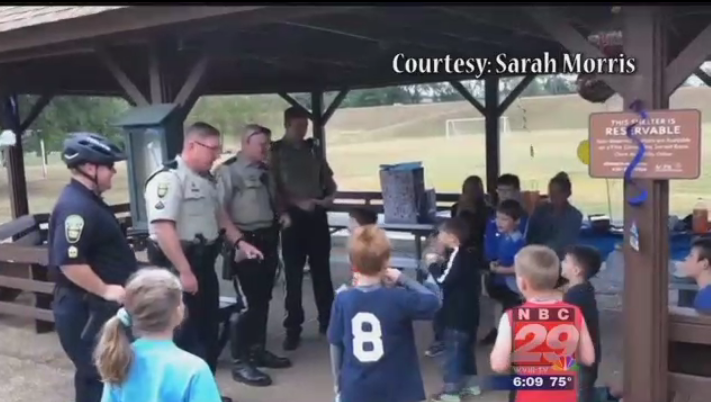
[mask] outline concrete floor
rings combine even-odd
[[[39,335],[34,334],[31,322],[0,316],[0,394],[3,402],[73,402],[72,365],[64,356],[55,333]],[[217,378],[223,393],[240,402],[300,402],[333,401],[327,342],[317,334],[313,298],[309,279],[304,282],[304,302],[308,323],[305,327],[304,340],[300,349],[287,355],[293,360],[294,367],[284,370],[271,370],[275,385],[265,388],[254,388],[235,383],[231,378],[228,368],[228,355],[223,355]],[[600,373],[601,381],[619,380],[621,368],[621,315],[619,311],[604,311],[601,315],[601,326],[603,330],[603,348],[604,356]],[[281,354],[283,305],[283,287],[278,285],[275,289],[269,328],[271,350]],[[436,392],[441,384],[438,361],[422,356],[421,366],[428,394]],[[431,339],[430,323],[417,323],[417,342],[423,352]],[[348,276],[348,267],[343,264],[335,264],[332,268],[335,286],[339,286]],[[488,348],[477,348],[477,358],[482,375],[488,373]],[[485,402],[506,401],[506,394],[502,392],[490,392],[474,399]],[[492,321],[488,301],[483,303],[483,320],[481,332],[489,330]],[[224,283],[224,293],[231,292],[231,284]]]

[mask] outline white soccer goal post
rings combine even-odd
[[[445,133],[447,139],[457,136],[466,135],[474,135],[485,134],[485,117],[475,117],[473,118],[468,118],[448,119],[445,123]],[[500,134],[506,134],[510,132],[510,126],[508,116],[501,116],[499,122]]]

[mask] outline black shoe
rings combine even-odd
[[[260,349],[262,350],[255,350],[251,355],[251,363],[257,367],[262,368],[278,369],[287,368],[293,366],[289,358],[283,357],[278,356],[266,350]]]
[[[480,344],[485,345],[491,345],[495,343],[498,333],[497,329],[493,328],[480,342]]]
[[[301,339],[300,335],[287,335],[283,343],[283,349],[287,351],[292,351],[297,349],[300,345]]]
[[[247,385],[261,387],[272,385],[272,380],[270,376],[260,370],[247,361],[239,361],[234,363],[231,373],[234,380]]]
[[[221,396],[221,401],[224,402],[233,402],[233,399],[225,396]]]

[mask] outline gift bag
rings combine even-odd
[[[381,165],[379,173],[383,200],[384,218],[384,223],[417,223],[422,213],[422,208],[425,203],[424,172],[421,162],[413,162],[390,165]]]

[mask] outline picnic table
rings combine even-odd
[[[383,214],[378,214],[378,226],[386,231],[393,232],[407,233],[414,236],[415,252],[417,261],[421,258],[423,250],[422,245],[422,239],[433,233],[436,229],[438,223],[385,223]],[[331,228],[331,233],[348,228],[349,218],[348,214],[339,212],[330,212],[328,215],[328,221]]]
[[[624,262],[621,249],[624,239],[622,230],[616,229],[605,232],[595,231],[588,227],[583,227],[580,232],[579,243],[589,245],[599,250],[607,266],[605,273],[598,276],[607,276],[606,284],[612,281],[617,282],[616,286],[621,287],[623,282]],[[699,236],[689,232],[672,232],[669,236],[669,288],[678,291],[679,298],[677,304],[681,307],[689,307],[693,305],[693,301],[698,291],[698,287],[692,279],[679,276],[676,272],[675,264],[684,260],[690,250],[691,242]]]

